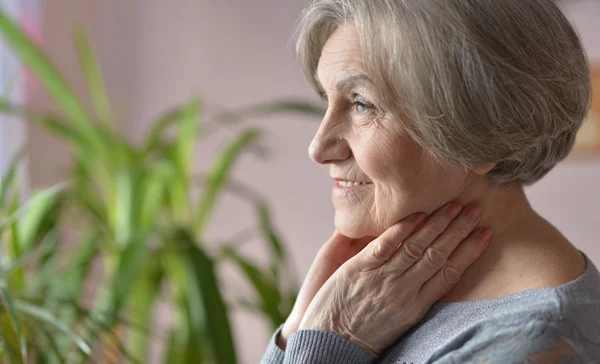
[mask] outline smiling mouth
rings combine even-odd
[[[373,183],[371,182],[346,181],[344,180],[336,180],[336,181],[332,189],[333,196],[344,197],[351,197],[357,194],[370,190]]]
[[[347,181],[337,181],[337,185],[338,185],[341,187],[350,187],[363,185],[372,184],[369,182],[365,182]]]

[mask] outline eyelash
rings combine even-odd
[[[369,113],[369,112],[374,110],[375,109],[373,105],[359,101],[354,101],[353,106],[353,108],[356,112],[360,114],[364,114]],[[367,109],[367,111],[363,112],[358,111],[358,109],[359,107],[363,107]]]
[[[372,104],[367,102],[356,100],[356,96],[358,96],[358,94],[353,94],[354,101],[352,103],[352,107],[353,111],[359,107],[363,107],[367,109],[367,111],[361,113],[356,110],[358,113],[363,114],[370,113],[368,112],[373,111],[379,113],[377,108]],[[328,99],[324,92],[320,91],[318,94],[321,99],[325,102],[327,103]]]

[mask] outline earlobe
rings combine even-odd
[[[475,167],[472,169],[474,173],[478,174],[479,175],[484,175],[486,174],[495,167],[495,163],[489,163],[487,164]]]

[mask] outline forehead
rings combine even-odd
[[[355,27],[351,23],[346,23],[336,29],[334,33],[329,38],[323,48],[319,61],[316,74],[317,81],[323,85],[330,85],[341,78],[349,75],[362,74],[366,73],[365,67],[363,61],[359,37]]]

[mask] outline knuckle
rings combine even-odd
[[[456,226],[451,226],[449,229],[449,233],[451,237],[453,237],[457,239],[462,239],[465,235],[464,229],[460,227]]]
[[[460,270],[453,264],[449,262],[443,267],[442,276],[442,283],[449,287],[453,286],[460,280],[461,274]]]
[[[392,239],[379,239],[377,243],[372,250],[372,257],[378,260],[385,260],[389,258],[393,253],[396,250],[397,246],[396,242]]]
[[[390,228],[390,236],[394,238],[401,237],[407,235],[409,232],[409,227],[405,224],[396,224]]]
[[[403,244],[402,253],[412,264],[421,258],[423,254],[423,249],[419,248],[420,244],[419,244],[415,242],[412,242],[407,244],[407,243]]]
[[[425,229],[427,233],[427,236],[439,236],[443,231],[443,229],[435,224],[431,224],[426,226]]]
[[[430,246],[425,252],[424,259],[428,265],[436,270],[440,269],[446,264],[448,255],[443,250],[439,248],[434,246]]]

